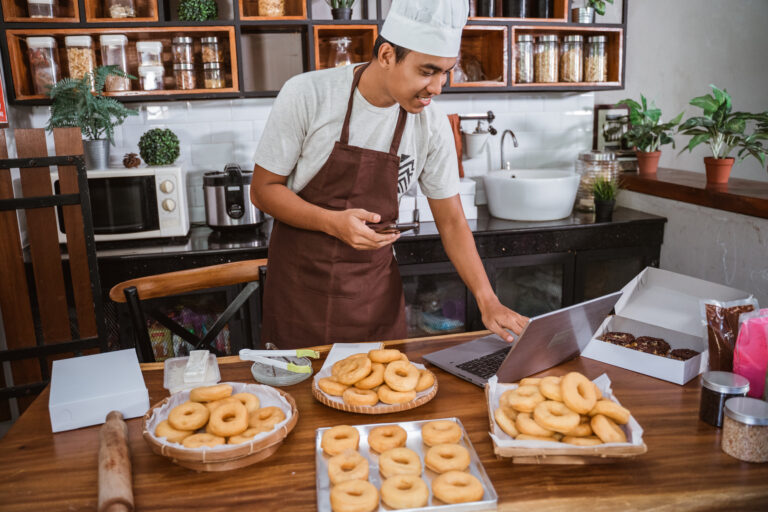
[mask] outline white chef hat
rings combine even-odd
[[[381,36],[389,42],[411,50],[438,57],[457,57],[459,53],[462,30],[467,21],[468,11],[468,0],[393,0],[388,14],[381,31]]]

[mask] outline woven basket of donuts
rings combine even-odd
[[[552,375],[540,378],[526,378],[515,384],[498,383],[495,376],[485,386],[489,414],[490,434],[497,457],[512,458],[514,463],[540,464],[584,464],[614,462],[646,453],[648,448],[642,440],[643,430],[628,410],[622,406],[612,392],[610,379],[604,374],[592,380],[575,371],[564,375]]]
[[[251,465],[267,458],[276,452],[298,421],[298,409],[292,396],[284,391],[264,385],[229,382],[177,393],[158,402],[144,415],[142,424],[143,436],[153,452],[181,466],[199,471],[226,471]],[[242,424],[245,417],[245,430]]]
[[[432,400],[438,392],[438,385],[435,375],[421,364],[409,362],[403,353],[395,349],[376,349],[368,352],[357,353],[338,361],[331,366],[322,368],[313,378],[312,389],[313,396],[324,405],[335,409],[358,414],[388,414],[416,408]]]

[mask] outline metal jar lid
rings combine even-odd
[[[542,35],[538,37],[538,42],[542,43],[549,42],[557,42],[558,40],[558,36],[553,34],[549,34],[551,35]]]
[[[173,44],[192,44],[193,40],[192,37],[186,36],[178,36],[173,38]]]
[[[194,70],[194,65],[189,63],[178,63],[173,66],[174,70],[178,70],[187,71]]]
[[[533,42],[533,35],[529,34],[521,34],[517,36],[517,42]]]
[[[745,377],[730,372],[718,371],[710,371],[702,374],[702,386],[717,393],[726,394],[742,394],[749,391],[749,381]]]
[[[607,39],[606,36],[600,35],[598,36],[591,36],[587,39],[589,43],[605,43]]]
[[[724,411],[726,416],[738,422],[746,425],[763,426],[768,426],[768,402],[753,398],[745,397],[735,397],[725,401]]]
[[[583,37],[580,35],[568,35],[563,38],[563,42],[572,43],[579,43],[583,42]]]
[[[218,38],[215,36],[207,36],[209,37],[205,37],[201,38],[201,43],[218,43]]]
[[[210,63],[204,63],[203,67],[204,67],[205,70],[216,70],[221,69],[221,63],[212,62]]]
[[[579,160],[590,162],[615,161],[615,153],[611,152],[604,152],[593,150],[593,151],[581,153],[579,155]]]

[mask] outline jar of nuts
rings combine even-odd
[[[594,182],[597,177],[601,177],[605,179],[617,180],[619,175],[619,168],[613,152],[590,151],[580,154],[575,166],[576,173],[581,176],[580,184],[577,193],[574,206],[577,211],[588,212],[594,212],[595,208],[594,204],[593,189]]]
[[[584,80],[587,82],[606,82],[608,73],[606,46],[606,36],[591,36],[587,38],[586,56],[584,60]]]
[[[223,57],[222,50],[219,44],[218,38],[215,36],[201,37],[202,57],[202,63],[219,63],[223,62]]]
[[[553,83],[558,81],[558,35],[549,35],[542,35],[538,37],[535,49],[535,64],[534,69],[536,83]]]
[[[174,64],[174,73],[177,89],[186,90],[195,89],[196,81],[194,65],[192,64],[182,63],[184,64]]]
[[[203,65],[204,69],[204,87],[207,89],[216,89],[225,87],[225,83],[223,71],[220,63],[206,63]]]
[[[48,94],[49,88],[55,84],[60,78],[60,70],[57,45],[56,40],[52,37],[27,37],[26,41],[30,70],[32,77],[32,82],[35,94],[40,95]]]
[[[568,35],[563,38],[560,50],[560,82],[582,82],[583,37],[579,35]]]
[[[110,18],[120,19],[121,18],[136,18],[136,11],[133,0],[105,0],[105,8],[106,12]]]
[[[91,37],[86,35],[80,35],[76,36],[69,36],[65,37],[65,41],[68,71],[68,77],[75,79],[81,79],[88,73],[92,74],[95,67],[96,61]]]
[[[748,397],[736,397],[725,401],[724,417],[721,447],[724,452],[731,456],[743,461],[761,463],[768,462],[768,402]]]

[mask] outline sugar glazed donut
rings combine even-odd
[[[369,482],[364,480],[348,480],[332,487],[330,494],[331,507],[334,512],[371,512],[377,508],[379,504],[379,493],[375,486]]]
[[[484,492],[482,485],[478,479],[471,474],[461,471],[449,471],[438,476],[432,482],[432,489],[434,496],[443,502],[448,504],[472,502],[481,500],[483,496]]]
[[[415,389],[419,380],[419,370],[409,362],[399,360],[389,363],[386,367],[384,375],[384,381],[392,390],[400,392],[407,392]]]
[[[430,447],[425,456],[425,465],[430,469],[441,474],[450,471],[464,471],[470,466],[470,456],[468,450],[464,447],[458,444],[441,444]]]
[[[359,443],[359,432],[353,427],[345,425],[339,425],[324,431],[321,440],[321,447],[325,453],[331,456],[337,455],[347,450],[357,450]]]
[[[237,400],[223,405],[214,410],[210,415],[209,424],[210,433],[222,437],[228,437],[242,434],[249,426],[248,412],[245,406]]]
[[[407,439],[407,433],[402,427],[395,425],[384,425],[372,429],[368,435],[368,441],[370,448],[379,453],[382,453],[394,448],[405,446]]]
[[[428,504],[429,492],[427,486],[423,479],[416,475],[396,475],[385,480],[381,486],[381,500],[388,506],[395,509],[407,509],[424,507]]]
[[[535,422],[549,430],[562,433],[568,433],[577,427],[580,423],[581,418],[577,413],[572,411],[561,402],[550,401],[546,401],[539,404],[534,411],[533,415]]]
[[[225,438],[206,433],[197,433],[199,434],[194,434],[184,439],[182,443],[184,447],[191,448],[212,447],[225,444]]]
[[[190,401],[197,402],[209,402],[223,399],[232,395],[233,389],[231,385],[225,384],[220,384],[216,385],[195,388],[190,391]]]
[[[248,416],[248,427],[261,429],[259,431],[269,431],[274,430],[275,426],[286,419],[285,413],[279,407],[273,406],[258,409]]]
[[[381,363],[372,363],[371,373],[366,377],[354,384],[355,387],[359,389],[372,389],[380,385],[384,382],[384,374],[385,366]]]
[[[154,434],[158,437],[165,437],[169,443],[181,443],[186,438],[195,433],[193,431],[179,430],[172,427],[167,420],[163,420],[156,426]]]
[[[184,402],[171,410],[168,416],[168,421],[171,426],[178,430],[194,431],[204,426],[208,420],[209,416],[208,409],[200,403],[194,402]]]
[[[461,439],[462,435],[461,429],[457,423],[449,420],[439,420],[426,423],[422,426],[422,441],[428,446],[433,446],[439,444],[456,443]]]
[[[537,405],[545,400],[539,391],[538,386],[530,385],[523,385],[515,389],[505,392],[502,397],[507,405],[520,412],[531,413]]]
[[[328,473],[331,484],[335,485],[350,480],[367,480],[369,473],[369,464],[367,459],[354,450],[345,450],[345,451],[328,459]]]
[[[416,397],[416,391],[413,390],[402,392],[395,391],[385,384],[382,384],[378,389],[377,393],[380,401],[386,404],[390,404],[391,405],[405,403],[414,400]]]
[[[420,476],[422,469],[421,460],[416,452],[404,447],[398,448],[394,448],[383,453],[379,457],[379,473],[385,478],[389,478],[396,475],[408,474]]]
[[[571,410],[580,414],[587,414],[594,407],[597,400],[596,387],[588,378],[577,372],[571,372],[564,376],[561,381],[561,391],[564,403]]]

